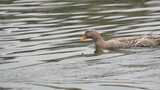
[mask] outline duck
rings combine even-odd
[[[87,31],[80,37],[80,41],[83,42],[87,42],[91,40],[94,42],[95,46],[95,54],[101,54],[105,52],[102,50],[106,49],[111,50],[122,49],[129,48],[144,47],[155,47],[160,45],[160,36],[147,35],[143,36],[134,36],[120,37],[112,38],[106,41],[104,39],[99,32],[95,31]]]

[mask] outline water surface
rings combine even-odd
[[[153,48],[129,49],[106,53],[98,56],[93,54],[94,50],[93,43],[80,43],[79,38],[86,30],[91,29],[103,33],[104,37],[108,35],[111,37],[130,36],[151,34],[156,35],[160,34],[160,0],[95,0],[1,0],[0,3],[0,89],[5,90],[107,90],[159,90],[160,80],[160,48]]]

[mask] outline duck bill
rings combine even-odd
[[[84,35],[83,34],[80,38],[81,43],[82,42],[87,42],[92,40],[90,39],[89,39]]]

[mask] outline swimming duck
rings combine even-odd
[[[160,45],[160,36],[150,36],[152,35],[144,36],[139,36],[125,37],[113,38],[106,41],[103,38],[100,33],[99,33],[95,31],[86,31],[84,34],[80,39],[81,42],[85,42],[89,40],[87,39],[92,39],[94,41],[95,45],[95,52],[96,54],[100,54],[103,53],[103,49],[107,49],[111,50],[116,49],[127,48],[142,47],[154,47]]]

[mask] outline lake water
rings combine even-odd
[[[142,35],[151,34],[156,35],[160,34],[160,0],[0,0],[0,90],[160,90],[160,48],[127,49],[103,54],[97,56],[93,54],[94,48],[92,43],[80,43],[79,40],[80,36],[86,31],[92,29],[102,33],[107,36],[108,34],[112,37],[127,36]]]

